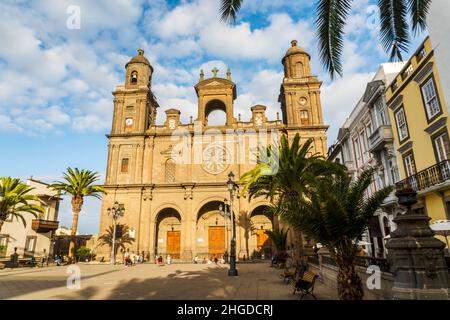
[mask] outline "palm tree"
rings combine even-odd
[[[309,185],[321,176],[325,176],[329,172],[333,172],[331,167],[334,165],[324,160],[323,157],[317,154],[311,154],[313,140],[309,139],[302,145],[300,142],[300,135],[296,134],[290,146],[287,136],[283,133],[279,146],[264,148],[260,150],[260,164],[256,165],[255,168],[245,173],[241,178],[240,183],[244,184],[244,189],[249,191],[249,201],[254,197],[263,197],[269,200],[273,205],[266,210],[266,215],[279,215],[292,207],[295,208],[295,204],[302,198]],[[303,246],[302,235],[297,228],[296,237],[297,260],[301,258],[303,254]]]
[[[84,197],[91,196],[101,200],[101,194],[106,193],[106,190],[101,186],[94,183],[99,180],[99,175],[95,172],[87,170],[80,170],[77,168],[73,169],[69,167],[65,173],[63,173],[63,182],[58,181],[53,183],[50,188],[63,194],[70,194],[72,197],[71,201],[73,214],[71,232],[71,238],[69,248],[69,261],[72,262],[74,257],[75,239],[77,230],[79,215],[84,201]]]
[[[386,198],[392,192],[392,187],[384,188],[367,197],[367,190],[371,183],[374,170],[370,169],[362,173],[358,179],[353,182],[347,171],[343,169],[325,179],[320,179],[308,189],[306,196],[298,203],[298,207],[284,212],[283,218],[291,224],[302,229],[304,233],[323,245],[329,250],[331,257],[335,260],[339,270],[337,280],[339,297],[344,300],[359,300],[363,298],[363,289],[361,280],[355,269],[354,260],[358,250],[358,240],[367,229],[370,219]]]
[[[402,51],[407,51],[409,44],[409,37],[410,33],[409,29],[408,16],[411,22],[412,31],[416,34],[420,31],[426,29],[426,19],[431,4],[431,0],[378,0],[378,5],[380,12],[380,34],[381,42],[386,52],[390,52],[391,60],[397,59],[402,60]],[[318,40],[319,52],[322,63],[333,79],[338,73],[341,77],[343,73],[342,66],[342,60],[344,28],[350,11],[352,6],[352,0],[318,0],[317,8],[316,29]],[[221,0],[221,18],[223,22],[230,23],[235,22],[239,10],[244,0]]]
[[[119,248],[125,251],[125,244],[132,244],[135,240],[129,237],[129,227],[123,224],[117,224],[116,227],[115,250],[114,255],[118,254],[117,253]],[[100,246],[106,245],[112,248],[114,230],[114,226],[109,226],[105,231],[103,235],[98,238]]]
[[[1,177],[0,180],[0,232],[3,225],[8,216],[11,215],[17,219],[22,221],[23,225],[26,226],[26,221],[24,215],[25,213],[29,213],[36,217],[41,214],[45,213],[45,209],[38,204],[29,203],[33,201],[41,203],[39,196],[28,194],[34,189],[26,184],[21,182],[20,179],[8,177]]]
[[[287,250],[286,249],[287,241],[288,230],[286,230],[286,231],[282,228],[283,229],[270,231],[271,230],[266,231],[266,233],[271,240],[273,244],[278,252]]]

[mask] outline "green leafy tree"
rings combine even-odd
[[[325,176],[332,171],[335,164],[328,162],[320,155],[311,153],[313,140],[309,139],[303,144],[300,143],[300,135],[296,134],[290,145],[287,135],[283,134],[280,140],[280,144],[261,149],[259,156],[260,163],[241,177],[240,181],[249,194],[249,199],[256,197],[263,197],[269,200],[273,205],[266,210],[266,215],[270,216],[279,215],[287,210],[294,208],[299,201],[304,195],[307,190],[308,186],[321,176]],[[297,259],[301,258],[303,254],[303,244],[301,230],[296,227],[295,237],[296,239]]]
[[[114,254],[116,255],[119,248],[125,250],[127,244],[131,244],[136,240],[129,237],[129,227],[123,224],[118,223],[116,226],[115,250]],[[106,245],[112,248],[114,230],[114,226],[109,226],[105,231],[105,233],[98,238],[100,246]]]
[[[76,251],[77,255],[80,256],[86,256],[90,254],[91,250],[91,249],[85,246],[83,246],[79,247]]]
[[[380,13],[380,32],[381,44],[388,53],[390,50],[391,60],[397,59],[402,60],[402,52],[407,51],[410,43],[409,39],[410,33],[409,25],[411,25],[412,32],[417,33],[425,29],[427,15],[431,4],[431,0],[377,0]],[[318,39],[319,52],[322,63],[324,67],[333,79],[338,73],[341,77],[343,73],[342,64],[342,56],[344,41],[344,30],[352,5],[352,0],[317,0],[316,21],[316,31]],[[235,21],[244,0],[221,0],[221,19],[227,23],[231,23]],[[293,2],[295,6],[297,2]]]
[[[20,179],[8,177],[0,177],[0,232],[7,217],[11,215],[12,217],[22,221],[23,225],[26,226],[26,222],[24,214],[28,213],[36,217],[45,212],[45,209],[40,204],[42,203],[38,196],[30,194],[33,189],[35,189],[20,181]],[[37,204],[32,202],[37,202]]]
[[[325,179],[318,179],[315,184],[311,185],[304,197],[292,210],[288,210],[283,213],[283,218],[291,224],[302,229],[304,233],[323,245],[328,249],[332,258],[336,261],[338,268],[337,280],[339,297],[344,300],[358,300],[363,298],[363,289],[361,280],[355,269],[354,261],[358,251],[358,240],[368,227],[370,219],[386,198],[392,192],[392,187],[384,188],[367,197],[367,189],[373,181],[373,169],[363,172],[357,180],[353,182],[347,171],[342,169]]]
[[[72,262],[74,257],[75,240],[77,231],[79,217],[85,197],[91,196],[100,199],[102,194],[106,193],[105,189],[102,186],[95,184],[99,179],[99,173],[88,170],[80,170],[77,168],[73,169],[69,167],[65,173],[63,173],[63,177],[64,181],[58,181],[53,183],[50,187],[54,190],[59,192],[64,195],[71,195],[71,202],[73,215],[72,220],[70,245],[69,246],[69,262]]]

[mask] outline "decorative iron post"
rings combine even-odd
[[[391,265],[391,270],[394,274],[395,279],[392,294],[392,299],[419,300],[450,299],[450,283],[449,274],[444,256],[444,252],[445,244],[434,237],[434,233],[429,226],[429,222],[430,218],[424,214],[415,213],[410,209],[417,201],[417,193],[411,189],[403,189],[396,192],[399,205],[404,206],[407,210],[405,214],[398,215],[394,220],[397,225],[397,229],[391,233],[391,237],[387,243],[388,255],[388,259]]]
[[[228,176],[228,182],[227,180],[228,189],[230,193],[230,210],[231,220],[232,236],[230,248],[230,268],[228,272],[228,276],[238,276],[238,272],[236,268],[236,236],[235,217],[233,207],[234,196],[236,188],[236,184],[234,181],[234,175],[231,171]]]

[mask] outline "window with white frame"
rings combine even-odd
[[[450,157],[450,151],[449,140],[447,132],[445,132],[434,138],[434,144],[438,162],[441,162],[449,159]]]
[[[367,131],[369,136],[371,135],[373,131],[372,124],[370,121],[366,124]]]
[[[365,155],[368,149],[367,147],[366,140],[364,134],[364,130],[360,132],[360,138],[362,151],[362,155],[363,161],[366,161],[366,157]]]
[[[401,107],[395,114],[396,121],[398,133],[400,141],[402,141],[408,138],[409,138],[409,133],[407,124],[406,119],[405,112],[403,107]]]
[[[375,106],[377,122],[378,126],[390,125],[389,124],[389,122],[388,117],[386,111],[385,105],[383,102],[382,96],[376,100],[378,101],[375,102]]]
[[[394,184],[398,182],[400,178],[399,179],[399,174],[397,165],[393,162],[395,161],[390,160],[389,163],[389,169],[391,181]]]
[[[437,94],[436,87],[434,81],[435,80],[431,77],[421,88],[422,93],[425,104],[428,119],[432,119],[435,116],[441,112],[441,109],[439,101]]]
[[[416,167],[413,154],[411,153],[410,153],[404,157],[404,160],[405,170],[408,177],[412,176],[416,174]]]
[[[361,160],[361,153],[360,149],[359,142],[358,138],[356,138],[352,141],[354,141],[354,145],[355,153],[356,160]]]

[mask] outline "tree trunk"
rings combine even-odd
[[[0,233],[2,228],[2,227],[4,223],[4,220],[0,219]]]
[[[295,259],[298,264],[302,259],[303,255],[303,236],[301,231],[296,229],[294,230],[295,240]]]
[[[361,279],[357,273],[353,264],[349,264],[347,265],[343,265],[339,266],[338,277],[337,275],[338,295],[341,300],[363,300],[363,288]]]
[[[75,254],[75,243],[77,230],[79,215],[80,212],[83,204],[83,198],[75,197],[73,197],[72,200],[73,220],[72,218],[71,234],[69,248],[69,264],[73,263]]]

